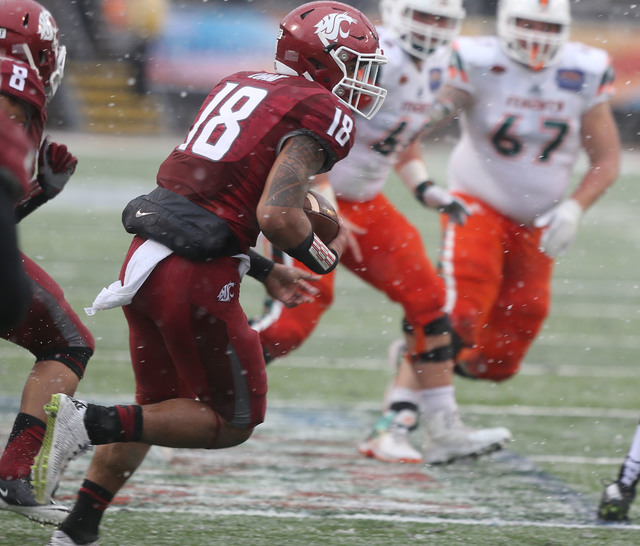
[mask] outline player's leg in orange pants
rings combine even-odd
[[[521,226],[468,195],[460,194],[471,207],[474,213],[462,227],[443,221],[443,241],[441,269],[447,289],[447,308],[454,329],[466,346],[458,355],[457,360],[471,376],[502,382],[515,374],[546,318],[550,303],[550,286],[553,262],[538,249],[541,231]]]
[[[415,341],[413,351],[416,355],[426,352],[425,328],[446,317],[442,309],[444,302],[444,285],[427,256],[423,242],[417,230],[392,204],[384,195],[380,194],[372,200],[365,203],[355,203],[338,199],[340,214],[356,225],[367,230],[364,234],[356,235],[363,257],[363,262],[357,262],[351,252],[346,252],[341,259],[341,266],[345,266],[362,279],[384,293],[393,301],[403,306],[406,319],[413,328]]]

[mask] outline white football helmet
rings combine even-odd
[[[440,46],[449,46],[459,33],[466,13],[462,6],[462,0],[381,0],[380,5],[380,10],[384,24],[391,32],[405,50],[415,57],[425,59]],[[433,15],[441,18],[440,24],[426,22],[419,20],[420,15]]]
[[[569,0],[500,0],[497,17],[497,33],[501,44],[507,54],[517,61],[535,70],[539,70],[554,63],[558,59],[561,48],[568,41],[571,21]],[[527,28],[518,25],[519,20],[526,20],[547,23],[558,26],[556,31],[552,30],[546,31]]]

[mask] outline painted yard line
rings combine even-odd
[[[567,417],[609,419],[629,419],[637,421],[640,416],[640,409],[635,410],[583,407],[546,407],[514,405],[485,405],[470,404],[459,406],[464,413],[495,416],[513,415],[529,417]],[[336,408],[336,404],[330,404],[320,400],[307,400],[302,404],[274,400],[269,403],[270,408],[280,410],[295,410],[301,408],[310,411],[321,411]],[[351,411],[367,411],[376,412],[381,410],[381,403],[360,402],[347,406],[340,406]]]
[[[636,280],[618,279],[605,280],[601,279],[591,279],[572,277],[557,277],[552,281],[553,293],[556,295],[561,294],[569,296],[589,296],[607,298],[617,296],[626,298],[633,297],[640,297],[640,284]]]
[[[313,369],[324,370],[328,369],[341,370],[380,371],[387,371],[391,376],[391,372],[387,360],[382,358],[348,358],[298,355],[294,353],[289,357],[272,364],[271,367],[298,369]],[[605,366],[579,365],[555,365],[530,362],[525,362],[519,373],[526,376],[539,376],[551,374],[558,377],[613,378],[636,378],[637,374],[631,366]],[[129,362],[130,358],[128,351],[102,348],[96,357],[104,361],[119,362]],[[13,347],[0,347],[0,358],[5,359],[17,355],[19,351]],[[623,344],[617,344],[618,349]]]
[[[622,461],[621,457],[588,457],[574,456],[552,455],[528,455],[527,459],[535,463],[571,464],[578,465],[611,465],[619,467]]]
[[[391,376],[391,370],[386,359],[374,358],[314,357],[293,355],[287,358],[269,365],[287,368],[316,369],[356,370],[373,371],[388,371]],[[637,374],[632,366],[608,366],[604,367],[583,365],[561,365],[555,366],[547,364],[525,362],[522,369],[519,373],[530,376],[535,376],[551,374],[558,376],[573,377],[602,377],[637,378]]]
[[[470,404],[461,406],[461,410],[470,414],[500,416],[505,414],[529,417],[567,417],[609,419],[624,419],[637,420],[640,416],[640,410],[630,409],[632,410],[585,407],[547,407],[512,405],[508,406],[500,405],[487,405]],[[321,412],[326,410],[377,412],[381,409],[381,403],[362,402],[346,405],[338,405],[321,400],[307,400],[302,403],[294,403],[287,401],[269,400],[269,409],[281,411],[290,410],[294,412],[303,409],[311,412],[316,411]],[[19,403],[19,398],[15,396],[0,396],[0,417],[4,413],[13,414]],[[91,395],[90,400],[96,402],[127,403],[126,399],[114,399],[114,395]]]
[[[591,302],[583,303],[561,302],[556,302],[552,308],[553,316],[562,317],[582,318],[589,320],[594,318],[603,319],[637,319],[640,315],[640,310],[637,302],[633,302],[626,304],[613,304],[610,302]],[[579,299],[585,299],[590,296],[586,296],[578,295]],[[627,297],[626,300],[633,299],[632,297]]]
[[[633,378],[638,376],[631,367],[617,367],[574,365],[562,365],[554,366],[549,364],[531,363],[526,362],[519,373],[528,376],[537,376],[551,374],[556,376],[569,377],[615,378]]]
[[[477,526],[553,528],[564,529],[611,529],[640,530],[640,525],[622,523],[618,524],[601,523],[587,524],[533,521],[526,520],[514,521],[507,521],[500,519],[465,519],[461,518],[451,519],[434,516],[413,516],[374,514],[325,514],[317,515],[301,512],[271,510],[267,511],[253,510],[221,509],[215,511],[215,516],[237,516],[311,520],[318,520],[331,519],[338,520],[379,521],[407,523],[440,524]],[[141,512],[196,513],[207,515],[211,515],[211,510],[206,507],[198,509],[189,508],[185,510],[178,505],[164,509],[149,509],[135,508],[126,510]],[[430,535],[429,531],[425,529],[425,535]]]
[[[516,406],[518,405],[504,406],[474,405],[466,405],[461,407],[466,412],[485,415],[502,415],[506,412],[510,415],[547,417],[573,417],[603,419],[607,418],[622,419],[632,419],[637,421],[640,416],[640,408],[636,410],[612,409],[588,407],[552,407]]]

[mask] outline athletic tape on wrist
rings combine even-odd
[[[406,186],[410,189],[414,188],[421,182],[430,178],[426,166],[423,161],[416,159],[412,159],[405,164],[398,170],[398,174]]]
[[[320,274],[325,274],[330,272],[337,266],[338,260],[338,256],[335,251],[327,247],[323,241],[312,231],[300,245],[292,249],[286,250],[286,253],[302,263],[315,273]]]

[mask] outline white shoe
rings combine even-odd
[[[72,398],[64,394],[59,393],[53,395],[49,404],[45,405],[44,409],[48,415],[46,430],[42,446],[34,461],[32,468],[32,482],[36,499],[40,503],[45,504],[49,503],[58,485],[59,481],[69,462],[88,450],[92,446],[83,422],[87,407],[85,402]]]
[[[58,525],[65,519],[69,512],[67,507],[57,504],[52,501],[46,504],[41,504],[36,502],[33,490],[29,482],[25,479],[8,480],[0,479],[0,510],[10,511],[26,517],[35,522],[43,524]]]
[[[358,452],[367,457],[375,458],[381,461],[395,463],[423,463],[423,456],[410,444],[410,430],[416,422],[416,413],[409,410],[403,410],[397,413],[393,412],[386,415],[375,424],[372,433],[358,447]]]
[[[69,537],[64,531],[60,530],[56,530],[47,545],[48,546],[78,546],[78,544]],[[99,541],[94,541],[89,543],[86,543],[82,546],[99,546]]]
[[[447,464],[464,457],[477,456],[498,450],[511,440],[512,436],[509,430],[503,427],[480,429],[474,429],[466,426],[462,421],[457,410],[441,410],[433,416],[425,420],[426,437],[423,451],[426,464]]]

